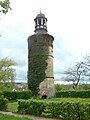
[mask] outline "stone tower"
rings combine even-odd
[[[46,51],[47,55],[47,68],[45,72],[46,74],[46,78],[42,81],[44,82],[41,82],[39,86],[40,90],[40,92],[39,93],[42,98],[43,94],[47,95],[47,98],[53,97],[55,93],[54,90],[54,81],[53,66],[53,43],[54,37],[48,34],[47,29],[47,19],[44,14],[43,15],[40,11],[40,15],[39,13],[34,20],[35,22],[35,31],[34,31],[35,33],[28,38],[28,63],[29,67],[28,65],[28,71],[30,66],[29,63],[30,65],[30,59],[35,51],[37,50],[37,46],[43,45],[43,49]]]

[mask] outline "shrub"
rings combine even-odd
[[[50,112],[51,117],[60,118],[64,119],[65,120],[89,120],[90,115],[89,111],[90,107],[90,104],[83,104],[79,103],[75,102],[77,103],[63,102],[49,102],[51,103],[47,103],[46,108],[47,109],[49,109],[46,111]]]
[[[19,104],[18,111],[19,113],[26,114],[36,115],[40,116],[44,110],[44,106],[45,107],[43,103],[42,105],[42,102],[38,100],[31,100],[33,99],[27,101],[23,100],[21,100],[17,103]]]
[[[55,91],[66,90],[70,90],[71,89],[73,85],[71,84],[67,85],[61,84],[62,85],[58,84],[55,84]]]
[[[72,90],[73,88],[73,84],[66,84],[68,85],[60,84],[55,84],[55,91],[66,90]],[[75,90],[90,90],[90,84],[79,84]]]
[[[73,91],[75,90],[71,91],[57,91],[56,93],[56,97],[59,98],[64,97],[77,98],[90,98],[90,90],[78,91]]]
[[[31,91],[19,91],[21,92],[17,91],[4,91],[2,94],[3,96],[9,100],[13,100],[22,99],[29,99],[33,96],[32,95]]]
[[[1,95],[0,102],[0,110],[6,110],[7,108],[7,106],[8,100],[2,96]]]
[[[65,120],[89,120],[90,118],[90,103],[86,103],[74,102],[66,102],[52,101],[48,101],[36,100],[30,99],[32,100],[20,100],[19,103],[18,112],[24,114],[28,114],[42,116],[42,115],[45,116],[49,115],[50,117],[57,118],[61,118]]]

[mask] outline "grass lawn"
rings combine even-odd
[[[25,118],[17,117],[8,115],[2,114],[0,112],[0,120],[31,120],[33,119]]]
[[[67,102],[75,102],[86,103],[90,103],[90,98],[53,98],[51,99],[46,100],[49,101],[54,101]]]

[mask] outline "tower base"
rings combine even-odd
[[[40,97],[40,98],[47,97],[45,98],[50,98],[55,96],[54,82],[52,79],[54,78],[47,78],[42,82],[41,82],[39,86],[40,92],[39,91]]]

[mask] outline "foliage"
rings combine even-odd
[[[5,15],[7,13],[9,9],[11,10],[10,4],[9,0],[2,0],[4,1],[0,0],[0,5],[2,8],[0,11],[1,13],[2,11]]]
[[[10,91],[13,90],[14,86],[14,83],[12,82],[7,82],[5,83],[1,83],[0,86],[0,92],[6,91]]]
[[[33,115],[32,114],[40,116],[46,116],[48,115],[50,117],[58,118],[62,119],[61,118],[65,120],[89,120],[90,116],[90,103],[82,103],[78,101],[74,102],[65,102],[57,101],[53,100],[53,101],[48,100],[50,101],[34,100],[32,99],[27,101],[23,100],[24,101],[20,100],[19,103],[18,112],[24,114],[29,114]],[[40,108],[40,113],[39,111]]]
[[[66,85],[62,84],[55,84],[55,91],[66,90],[70,90],[72,88],[72,84],[67,85],[69,84]]]
[[[32,95],[31,91],[5,91],[1,93],[3,94],[2,95],[9,100],[13,100],[22,99],[29,99],[33,96]]]
[[[18,102],[16,101],[9,101],[7,105],[7,111],[14,112],[15,114],[18,110]]]
[[[67,99],[67,97],[74,98],[90,98],[90,90],[88,90],[76,91],[72,90],[74,91],[68,91],[70,90],[66,91],[56,91],[56,98],[66,97]]]
[[[76,90],[90,90],[90,84],[81,84],[77,86]]]
[[[61,118],[67,120],[88,120],[90,116],[89,117],[89,113],[90,105],[89,107],[90,104],[84,104],[77,102],[73,103],[65,102],[49,102],[51,103],[47,103],[47,107],[48,111],[50,111],[51,116],[57,118]]]
[[[55,84],[55,91],[58,92],[56,91],[60,91],[63,90],[61,91],[66,90],[73,90],[73,84],[66,84],[68,85],[60,84]],[[75,90],[90,90],[90,84],[79,84]]]
[[[2,96],[0,98],[0,110],[6,110],[7,108],[7,106],[8,100]]]
[[[52,101],[67,102],[74,102],[75,104],[76,101],[82,103],[89,103],[90,102],[90,98],[82,98],[84,99],[80,98],[51,98],[53,99],[48,99],[46,100],[47,102]],[[9,101],[8,103],[7,110],[11,112],[17,112],[18,110],[18,102],[14,101]],[[35,101],[36,101],[36,100],[35,99]]]
[[[66,70],[64,74],[66,74],[65,80],[68,81],[72,81],[73,83],[73,88],[75,89],[78,85],[81,80],[89,79],[90,81],[90,56],[88,56],[82,61],[75,64],[77,65],[75,65],[67,70]]]
[[[39,89],[39,84],[45,79],[46,75],[45,71],[47,67],[47,63],[46,59],[47,61],[47,56],[45,50],[44,51],[43,46],[39,46],[36,50],[31,57],[29,61],[28,76],[28,87],[32,92],[34,95],[38,95]]]
[[[66,90],[73,90],[72,87],[73,89],[73,84],[66,84],[68,85],[60,84],[55,84],[55,90],[56,92],[59,91],[63,90],[61,91]],[[75,90],[90,90],[90,84],[79,84]]]
[[[4,58],[0,60],[0,83],[11,82],[13,82],[15,78],[15,71],[13,67],[14,65],[15,67],[16,63],[10,59],[6,58]]]
[[[0,120],[32,120],[29,118],[23,118],[14,116],[2,114],[0,112]]]
[[[30,100],[29,100],[25,102],[24,100],[20,100],[18,103],[19,104],[18,111],[19,113],[26,114],[36,115],[40,116],[44,110],[44,106],[45,108],[44,104],[41,103],[43,102],[38,100],[32,99]]]

